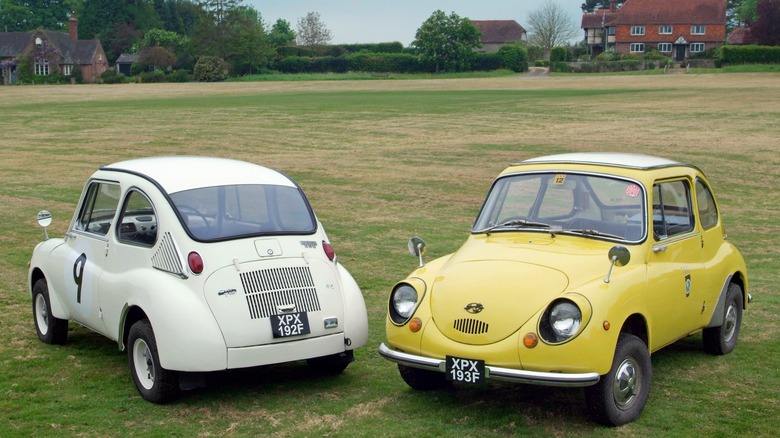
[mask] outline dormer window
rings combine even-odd
[[[43,44],[43,40],[39,37],[36,37],[35,42],[36,45],[39,46]]]

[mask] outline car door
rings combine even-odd
[[[114,182],[93,180],[87,185],[76,215],[66,236],[65,243],[53,251],[50,260],[50,266],[62,266],[62,271],[49,274],[48,278],[53,288],[60,291],[60,295],[65,298],[72,319],[100,333],[105,334],[100,313],[98,281],[102,271],[109,244],[108,235],[114,221],[120,194],[120,185]]]
[[[655,183],[652,196],[653,210],[653,241],[647,264],[649,293],[648,298],[649,315],[652,334],[651,349],[659,348],[695,330],[699,322],[702,295],[707,285],[701,262],[701,236],[696,227],[692,201],[690,180],[680,179]]]

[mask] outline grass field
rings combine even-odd
[[[574,436],[776,436],[780,403],[780,290],[780,249],[780,77],[776,72],[711,75],[516,77],[382,81],[239,82],[208,84],[133,84],[112,86],[0,87],[0,366],[0,436],[224,436]],[[730,238],[746,256],[754,302],[745,314],[739,342],[733,354],[717,358],[703,353],[700,334],[689,337],[652,356],[654,380],[649,402],[639,421],[612,430],[598,426],[588,420],[582,390],[493,384],[486,389],[419,393],[406,387],[392,364],[379,357],[375,349],[384,338],[384,305],[390,287],[414,268],[416,261],[405,250],[408,237],[420,234],[428,244],[428,259],[453,251],[463,242],[493,177],[510,163],[538,155],[572,151],[616,151],[654,154],[696,164],[709,176],[723,213]],[[26,285],[27,262],[35,244],[44,236],[34,217],[44,207],[55,215],[50,235],[64,234],[85,180],[98,166],[133,157],[173,154],[214,155],[248,160],[283,171],[300,183],[326,228],[340,258],[362,287],[370,315],[369,345],[357,351],[357,361],[340,377],[310,375],[304,363],[212,374],[206,389],[186,393],[178,402],[160,407],[138,397],[124,356],[112,342],[72,323],[66,346],[43,345],[36,337]]]

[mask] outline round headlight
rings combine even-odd
[[[582,322],[582,315],[578,307],[573,303],[566,301],[555,304],[550,313],[550,325],[553,331],[560,340],[564,340],[576,334]]]
[[[390,303],[390,315],[394,322],[399,324],[403,323],[413,315],[418,299],[418,294],[415,288],[407,284],[401,284],[396,287],[391,294]]]

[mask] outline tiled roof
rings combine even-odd
[[[626,0],[619,12],[616,24],[674,24],[678,23],[689,24],[700,24],[725,23],[726,5],[726,0]]]
[[[31,37],[31,32],[0,32],[0,57],[14,57],[22,53],[30,41]]]
[[[750,29],[743,26],[737,27],[732,30],[727,37],[727,43],[736,45],[745,44],[753,44],[754,41],[750,33]]]
[[[45,30],[40,31],[22,32],[0,32],[0,57],[13,57],[21,54],[30,42],[40,33],[46,41],[62,55],[64,64],[91,64],[100,44],[98,40],[71,40],[68,33]]]
[[[525,32],[524,28],[514,20],[472,20],[471,22],[479,29],[482,34],[481,39],[482,43],[501,43],[517,41],[521,40]]]
[[[116,63],[129,63],[131,64],[136,62],[140,59],[140,55],[138,54],[133,54],[123,53],[117,58]]]
[[[608,9],[599,9],[591,13],[583,14],[581,28],[584,29],[590,29],[610,26],[614,24],[618,14]]]

